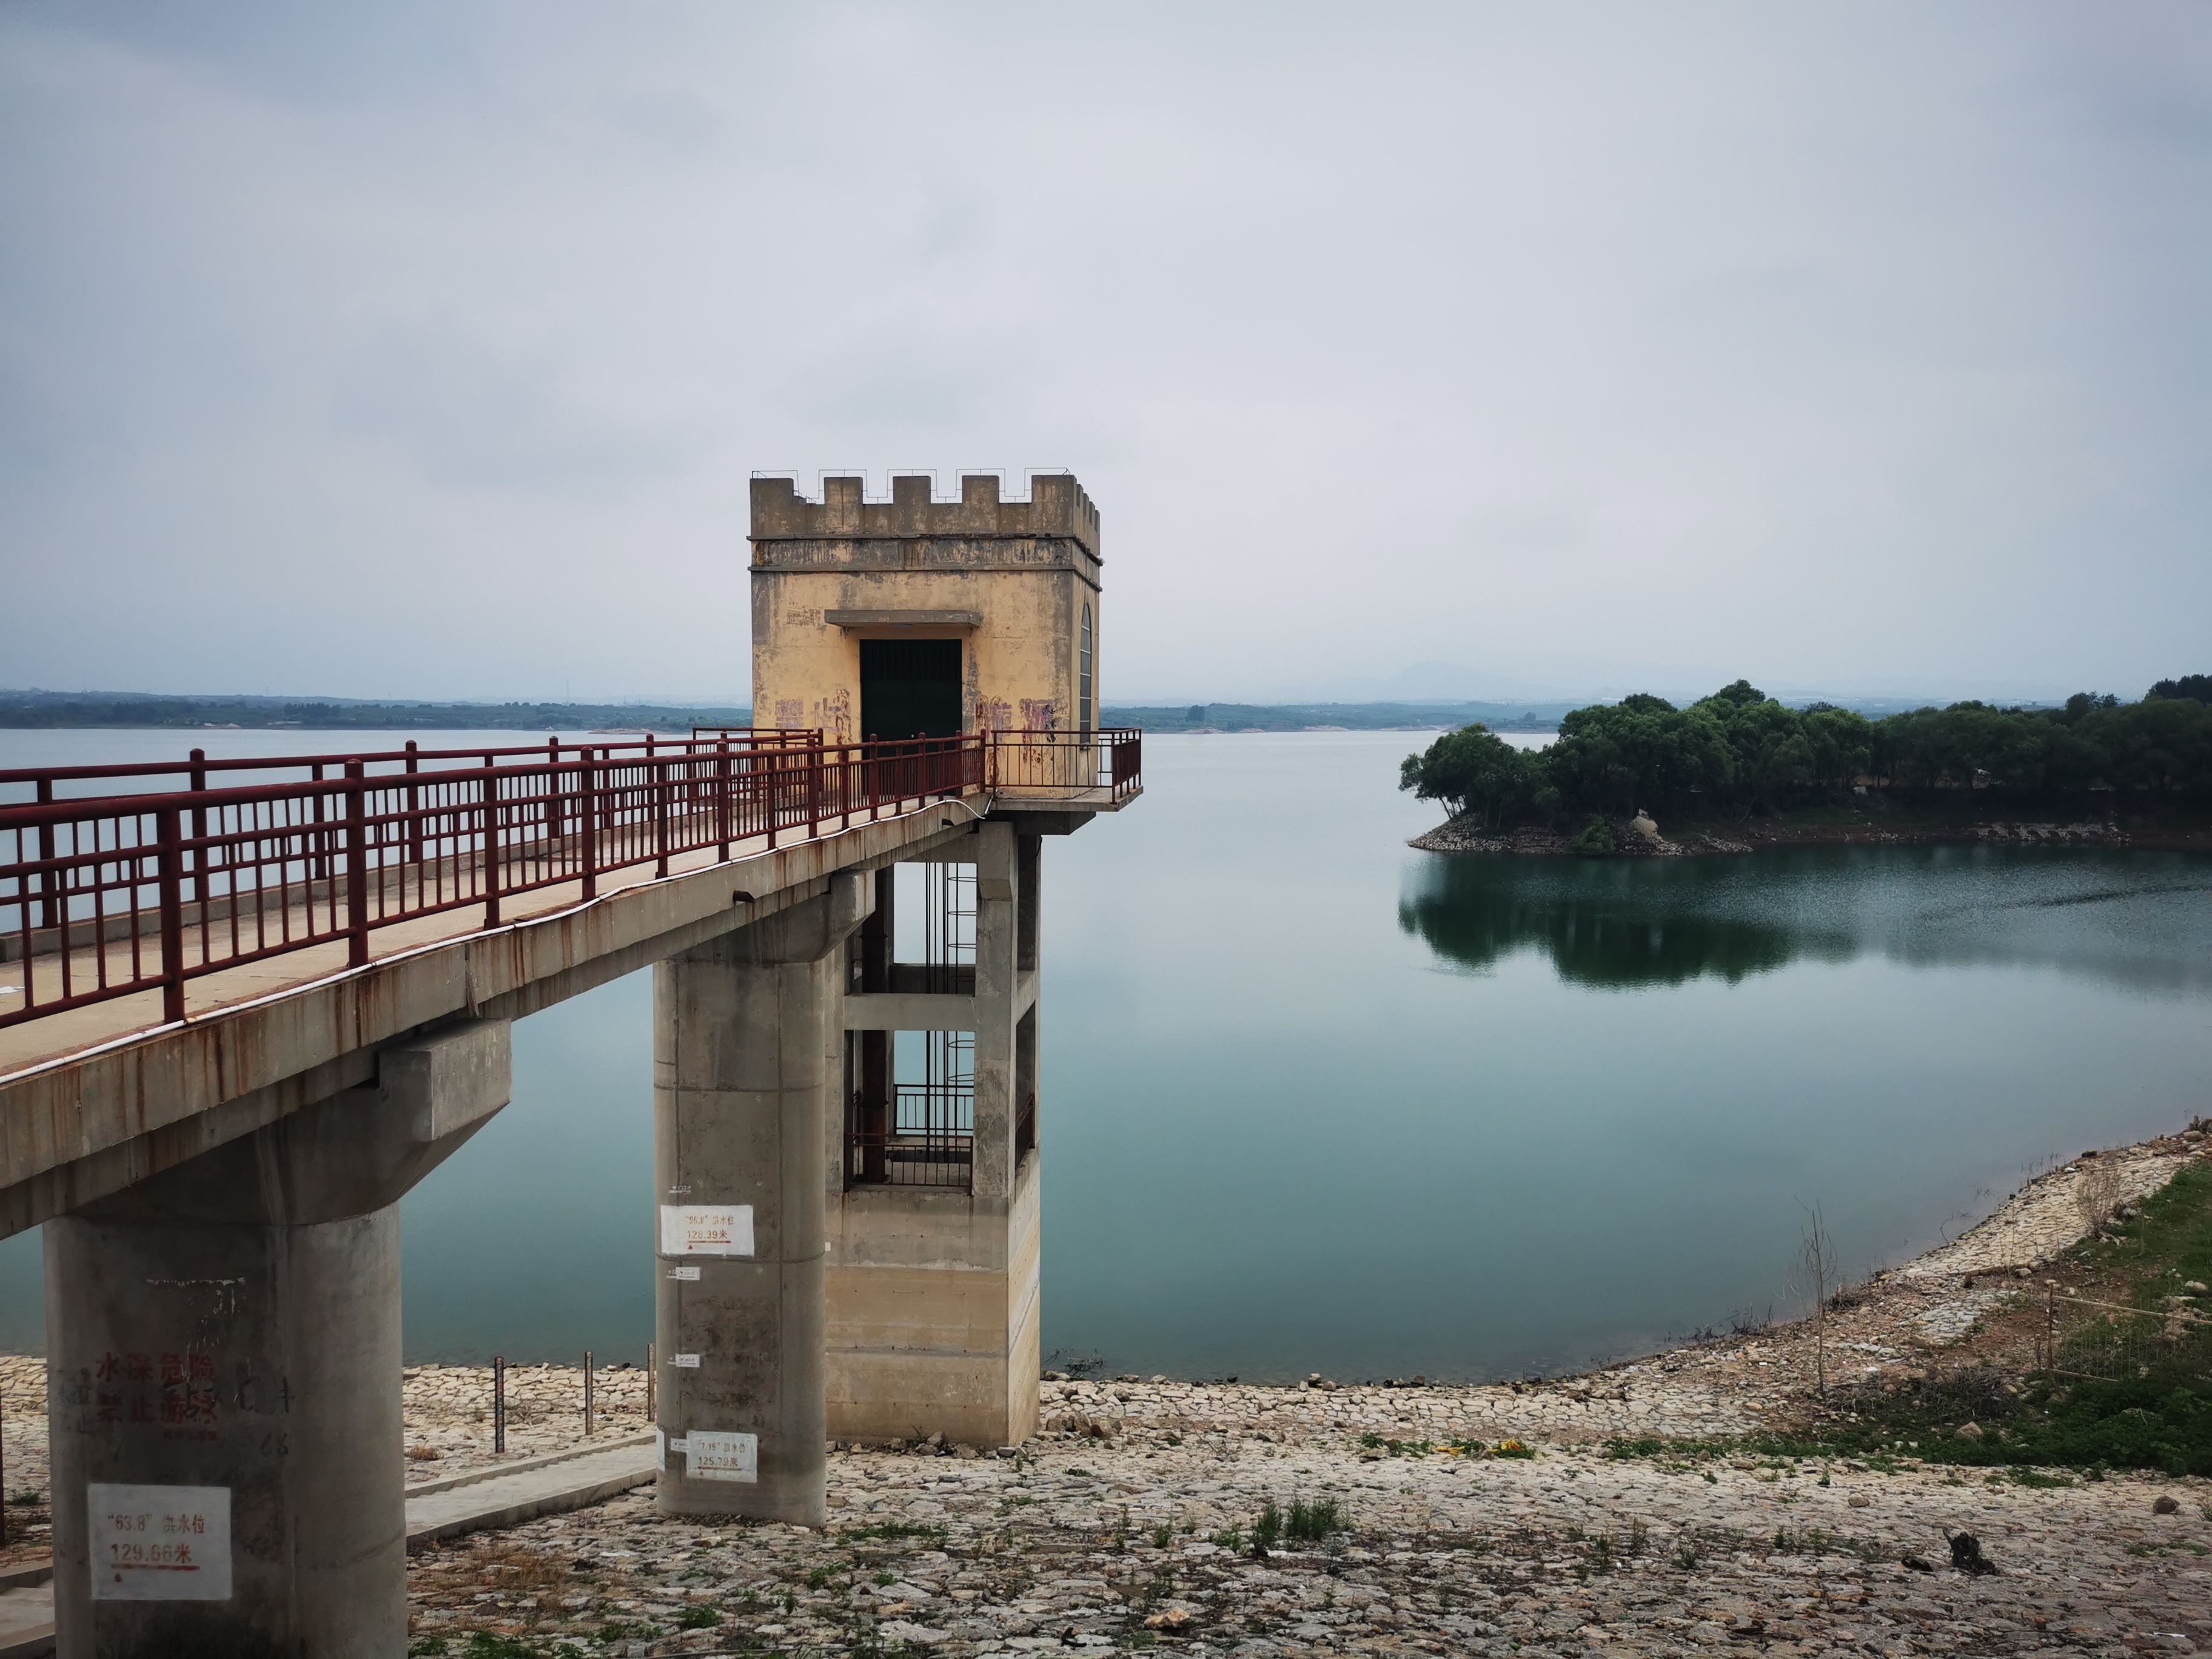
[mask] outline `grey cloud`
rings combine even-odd
[[[2184,2],[2087,12],[2061,3],[1268,7],[1075,6],[405,4],[375,8],[180,3],[0,8],[0,582],[51,628],[13,639],[3,680],[204,684],[206,595],[255,652],[246,683],[366,696],[744,691],[744,479],[753,466],[1070,465],[1106,514],[1108,694],[1267,696],[1316,684],[1385,684],[1424,663],[1525,684],[1618,684],[1629,670],[1699,687],[1711,665],[1798,686],[2118,688],[2205,667],[2212,507],[2212,12]],[[319,604],[382,647],[337,653],[289,621]],[[452,619],[419,603],[425,581],[453,596]],[[87,655],[125,627],[129,660]],[[495,602],[496,630],[458,614]]]

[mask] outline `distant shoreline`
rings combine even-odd
[[[1785,847],[1824,846],[1995,845],[2100,848],[2121,850],[2212,852],[2212,822],[2102,822],[2025,815],[1935,820],[1899,813],[1863,814],[1855,821],[1826,817],[1812,820],[1760,819],[1730,824],[1686,826],[1671,835],[1662,826],[1656,836],[1639,835],[1628,819],[1613,823],[1615,850],[1596,857],[1615,859],[1700,857],[1743,854]],[[1414,849],[1451,854],[1500,854],[1540,857],[1580,857],[1566,833],[1543,827],[1492,830],[1457,817],[1407,842]]]

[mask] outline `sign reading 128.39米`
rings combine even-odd
[[[92,1597],[96,1601],[223,1601],[232,1595],[230,1492],[228,1488],[91,1483],[88,1491]]]

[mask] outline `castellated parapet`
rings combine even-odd
[[[860,477],[825,477],[820,502],[805,499],[788,477],[756,477],[750,488],[751,539],[756,545],[756,563],[781,562],[760,544],[796,541],[852,541],[927,539],[1073,541],[1097,562],[1101,556],[1098,509],[1070,474],[1035,474],[1029,501],[1002,501],[1000,478],[992,473],[962,476],[958,501],[936,501],[928,475],[893,475],[890,502],[866,501]]]

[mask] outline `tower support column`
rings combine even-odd
[[[381,1052],[376,1082],[333,1097],[45,1226],[56,1617],[59,1659],[388,1659],[407,1643],[398,1199],[509,1100],[509,1029],[504,1021],[470,1021]]]
[[[659,963],[655,969],[656,1348],[661,1464],[656,1498],[663,1514],[731,1514],[818,1526],[826,1520],[824,1359],[824,1153],[830,1098],[840,1086],[830,1064],[832,1031],[842,1034],[843,972],[840,946],[869,912],[872,884],[861,875],[834,875],[829,893]]]
[[[1039,866],[1036,839],[997,818],[980,823],[949,855],[975,864],[975,983],[966,994],[860,999],[848,1014],[860,1036],[860,1056],[875,1031],[919,1029],[973,1031],[974,1119],[969,1190],[869,1180],[871,1171],[831,1169],[831,1235],[838,1243],[830,1275],[829,1429],[837,1437],[878,1441],[940,1432],[954,1442],[988,1447],[1020,1443],[1036,1431],[1039,1408],[1041,1216],[1041,1164],[1036,1136],[1036,902]]]

